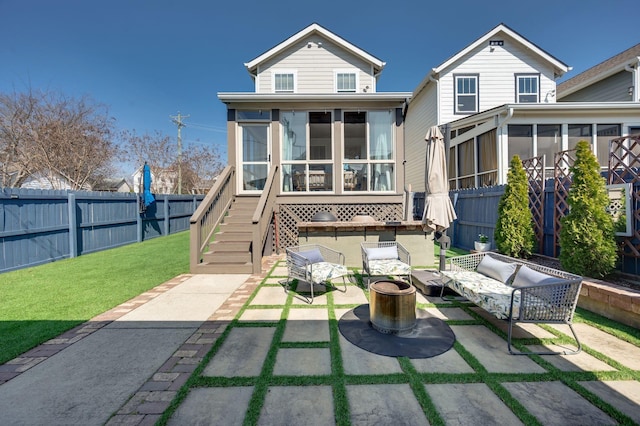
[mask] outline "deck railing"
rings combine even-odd
[[[276,198],[278,194],[278,188],[280,187],[279,170],[278,166],[271,167],[271,169],[252,219],[253,225],[252,257],[254,273],[260,273],[261,269],[262,255],[266,239],[269,234],[269,228],[271,225]]]

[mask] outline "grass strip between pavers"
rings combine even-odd
[[[640,372],[627,368],[614,360],[584,345],[582,350],[618,371],[577,372],[562,371],[541,356],[532,354],[527,356],[547,371],[543,373],[491,373],[456,339],[453,348],[474,371],[469,373],[419,373],[409,359],[404,357],[397,358],[403,373],[364,375],[347,375],[344,370],[336,309],[350,309],[359,305],[336,305],[331,291],[327,293],[327,303],[323,305],[301,305],[305,308],[328,309],[330,342],[282,342],[288,316],[291,309],[298,309],[292,304],[297,283],[293,283],[284,305],[250,305],[261,288],[282,285],[265,283],[271,276],[267,275],[237,314],[175,398],[158,423],[165,424],[188,394],[189,389],[197,387],[254,386],[254,391],[249,404],[244,425],[257,425],[269,386],[299,386],[316,385],[331,386],[334,405],[334,418],[339,426],[351,425],[347,385],[408,384],[431,425],[444,425],[445,421],[440,414],[425,388],[425,384],[468,383],[484,383],[526,425],[538,425],[542,423],[520,403],[502,384],[512,382],[547,382],[560,381],[600,409],[617,422],[624,425],[635,424],[630,418],[582,386],[577,382],[600,380],[640,380]],[[203,377],[202,372],[234,327],[275,327],[276,331],[264,363],[260,376],[247,378]],[[329,348],[331,356],[331,374],[323,376],[272,376],[278,351],[285,348]],[[640,347],[639,331],[586,311],[577,314],[577,321],[587,323],[634,345]],[[506,352],[506,334],[470,308],[475,305],[455,300],[444,302],[419,304],[419,308],[432,307],[458,307],[471,316],[472,320],[447,320],[448,325],[483,325],[504,339]],[[562,344],[575,343],[574,339],[551,327],[542,325],[544,329],[554,334],[555,338],[543,338],[513,339],[513,344],[518,350],[526,351],[526,345],[558,343]],[[239,319],[245,311],[262,308],[284,308],[280,320],[269,322],[240,322]],[[356,274],[356,285],[366,289],[361,274]]]

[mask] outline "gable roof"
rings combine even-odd
[[[625,69],[626,65],[638,64],[640,61],[640,43],[604,61],[557,85],[558,98],[568,95],[617,73]]]
[[[244,64],[250,73],[254,76],[258,66],[265,61],[282,52],[302,39],[311,35],[318,34],[333,42],[344,49],[348,51],[352,54],[372,64],[376,74],[382,71],[386,63],[372,55],[352,44],[342,38],[316,23],[313,23],[264,53],[252,60]]]
[[[438,66],[432,69],[414,91],[414,96],[418,93],[434,78],[440,73],[461,59],[479,46],[484,44],[501,33],[505,34],[515,40],[526,48],[546,61],[554,67],[554,74],[559,77],[572,69],[567,65],[536,45],[525,38],[504,24],[501,23]]]

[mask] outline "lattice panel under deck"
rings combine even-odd
[[[300,222],[309,222],[315,214],[321,211],[326,211],[331,213],[336,217],[338,221],[350,221],[355,215],[369,215],[379,221],[398,221],[403,219],[403,207],[401,203],[372,204],[332,204],[324,203],[322,204],[287,204],[280,205],[277,221],[278,234],[278,243],[280,251],[287,247],[298,245],[298,233],[297,224]]]

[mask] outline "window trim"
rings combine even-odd
[[[359,86],[359,74],[357,69],[335,69],[334,72],[334,89],[335,93],[357,93]],[[338,85],[338,74],[349,74],[355,76],[355,86],[353,90],[339,90]]]
[[[540,73],[514,73],[515,81],[515,103],[521,104],[540,103],[541,96],[540,79]],[[537,93],[535,93],[536,97],[536,102],[520,102],[520,96],[524,94],[525,95],[531,95],[534,93],[519,93],[519,82],[521,78],[536,78],[537,82]]]
[[[453,77],[454,109],[454,115],[469,115],[474,114],[479,112],[479,74],[454,74]],[[458,87],[457,83],[459,78],[471,78],[475,79],[476,84],[475,99],[475,105],[473,111],[460,111],[458,108]]]
[[[271,74],[272,76],[272,85],[273,93],[297,93],[297,81],[298,83],[297,74],[297,70],[293,69],[274,69]],[[293,90],[276,90],[276,77],[279,75],[291,75],[293,78]]]

